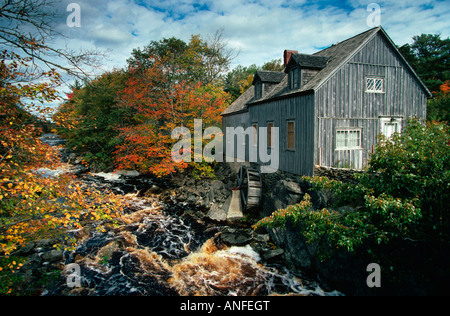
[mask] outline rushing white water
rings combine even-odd
[[[343,295],[336,291],[327,292],[317,283],[306,279],[282,267],[270,265],[263,262],[257,251],[249,245],[228,247],[221,240],[221,227],[198,220],[183,210],[186,205],[162,203],[157,197],[137,197],[138,186],[150,184],[145,182],[152,180],[126,176],[118,173],[98,173],[85,175],[82,179],[87,185],[102,189],[110,189],[123,195],[129,204],[127,213],[118,227],[108,227],[105,232],[93,232],[74,252],[68,253],[66,264],[76,263],[80,266],[81,288],[71,289],[64,285],[46,293],[49,295],[71,295],[75,294],[96,295],[247,295],[295,294],[300,295]],[[70,171],[70,165],[57,170],[43,169],[37,170],[45,176],[55,176]],[[46,136],[57,144],[57,139]],[[124,192],[135,192],[128,195]]]
[[[83,288],[86,295],[206,295],[210,296],[235,295],[240,296],[282,294],[313,295],[343,295],[336,291],[326,292],[317,283],[306,280],[280,267],[270,266],[263,263],[259,254],[249,245],[228,247],[220,242],[219,228],[198,223],[190,217],[170,214],[166,207],[155,198],[139,198],[134,194],[127,194],[126,198],[130,204],[130,214],[126,215],[122,225],[105,233],[96,233],[77,249],[70,260],[80,265]]]

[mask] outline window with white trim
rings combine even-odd
[[[388,117],[382,117],[381,119],[380,117],[381,128],[381,132],[387,139],[391,138],[394,133],[401,133],[402,127],[402,118]]]
[[[370,78],[366,78],[366,92],[379,93],[383,93],[384,91],[384,79],[382,78],[372,78],[368,77]]]
[[[336,132],[336,150],[350,150],[361,149],[361,129],[337,129]]]

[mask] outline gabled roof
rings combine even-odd
[[[326,67],[327,65],[328,57],[318,56],[305,54],[293,53],[286,67],[286,71],[293,65],[298,65],[302,68],[315,69],[322,69]]]
[[[322,65],[326,61],[326,66],[317,73],[310,81],[298,89],[288,89],[288,75],[285,75],[282,81],[266,95],[262,99],[254,100],[254,86],[251,87],[249,93],[245,92],[247,103],[244,108],[250,104],[256,104],[268,101],[274,99],[284,98],[296,94],[306,94],[315,92],[336,72],[344,65],[367,43],[380,32],[388,41],[407,67],[415,77],[427,95],[431,97],[431,93],[413,69],[404,58],[398,50],[396,46],[381,26],[371,29],[330,47],[311,55],[299,54],[293,54],[296,63],[301,62],[311,65],[316,63]],[[233,103],[224,113],[230,114],[235,112],[228,109],[238,107]],[[240,102],[244,101],[239,98],[235,102]],[[321,59],[312,57],[324,57]],[[290,60],[288,67],[292,61]],[[242,108],[241,104],[238,108]]]
[[[247,111],[247,104],[254,98],[255,94],[255,86],[253,85],[248,89],[237,99],[220,115],[224,116],[239,113],[246,111]]]
[[[298,89],[292,90],[288,89],[288,84],[287,75],[281,83],[263,98],[258,100],[258,103],[266,101],[270,99],[277,98],[299,93],[311,93],[316,90],[329,78],[366,43],[381,29],[378,27],[369,30],[346,40],[314,54],[312,56],[327,57],[327,63],[325,68],[324,68],[306,84]]]
[[[281,82],[284,76],[284,72],[258,70],[260,71],[257,71],[254,77],[253,84],[254,84],[258,81],[260,81],[266,83],[273,83],[277,84]]]

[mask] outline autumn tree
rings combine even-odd
[[[101,219],[106,221],[116,217],[122,205],[112,197],[104,197],[93,190],[82,187],[70,174],[54,178],[44,176],[37,171],[43,167],[56,167],[58,160],[57,154],[51,148],[40,141],[39,118],[48,114],[44,104],[58,100],[56,88],[62,83],[62,74],[82,76],[87,74],[82,65],[93,65],[99,54],[92,52],[76,52],[51,46],[51,40],[61,35],[55,31],[55,22],[57,1],[45,0],[11,0],[0,3],[0,177],[0,294],[13,294],[19,288],[15,284],[20,278],[14,276],[24,261],[17,253],[28,242],[51,237],[59,240],[60,247],[71,247],[76,242],[67,234],[68,230],[80,228],[81,223]]]
[[[239,65],[225,75],[224,81],[225,83],[225,90],[232,95],[233,102],[236,99],[249,88],[251,87],[255,73],[259,70],[276,71],[284,71],[284,66],[281,59],[274,59],[274,60],[267,62],[262,66],[258,66],[255,64],[246,67],[241,65]]]
[[[175,127],[184,126],[193,130],[194,119],[203,119],[203,123],[207,126],[217,126],[220,121],[220,114],[226,107],[228,103],[228,96],[219,85],[198,81],[203,70],[195,68],[202,67],[199,57],[204,48],[199,44],[197,37],[193,37],[184,52],[188,56],[178,56],[181,64],[173,65],[173,53],[169,50],[166,56],[161,57],[157,54],[148,57],[153,61],[151,67],[144,69],[139,67],[131,70],[133,74],[129,80],[127,86],[123,91],[121,98],[121,105],[125,108],[133,108],[136,112],[134,118],[139,122],[136,126],[121,128],[123,141],[116,152],[118,168],[136,168],[142,172],[155,174],[159,176],[168,174],[187,167],[187,163],[177,163],[172,161],[171,148],[175,141],[171,137],[172,131]]]
[[[129,76],[127,72],[123,70],[115,70],[104,74],[92,80],[86,80],[83,85],[74,86],[68,96],[68,100],[62,104],[53,118],[58,126],[57,129],[58,133],[67,140],[67,147],[82,156],[92,169],[103,170],[114,169],[114,155],[115,147],[119,142],[119,128],[132,125],[134,121],[133,117],[135,113],[133,109],[119,106],[119,93],[124,89]]]
[[[165,59],[165,75],[167,80],[166,84],[171,84],[183,80],[190,82],[194,81],[206,84],[216,84],[221,81],[221,75],[228,71],[231,62],[237,55],[233,50],[228,48],[223,37],[223,32],[219,30],[213,36],[209,36],[207,40],[202,39],[199,35],[193,35],[188,43],[176,38],[165,38],[159,41],[153,41],[145,47],[133,49],[131,58],[128,59],[128,66],[137,74],[154,66],[156,62]]]
[[[450,122],[450,80],[447,80],[444,84],[440,86],[440,91],[436,93],[434,98],[428,101],[427,112],[427,121],[439,121],[446,122],[448,125]]]

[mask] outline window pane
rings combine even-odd
[[[367,79],[367,89],[368,91],[372,91],[374,88],[374,79]]]
[[[337,131],[336,145],[337,149],[346,147],[345,146],[345,131]]]
[[[253,124],[253,145],[256,146],[257,146],[258,140],[258,126],[257,124]]]
[[[337,150],[344,149],[360,149],[361,145],[361,131],[359,130],[338,130],[336,133],[336,148]]]
[[[268,146],[271,147],[272,145],[272,133],[273,123],[268,123]]]
[[[383,80],[381,79],[377,79],[375,85],[375,90],[378,91],[383,91]]]
[[[380,78],[367,78],[366,81],[366,91],[375,92],[383,92],[383,89],[384,79]]]
[[[287,133],[288,138],[287,143],[287,148],[290,149],[294,149],[295,147],[295,126],[294,122],[288,122],[287,127],[288,130]]]
[[[349,134],[349,140],[348,147],[351,148],[359,148],[360,146],[360,132],[358,131],[350,131]]]

